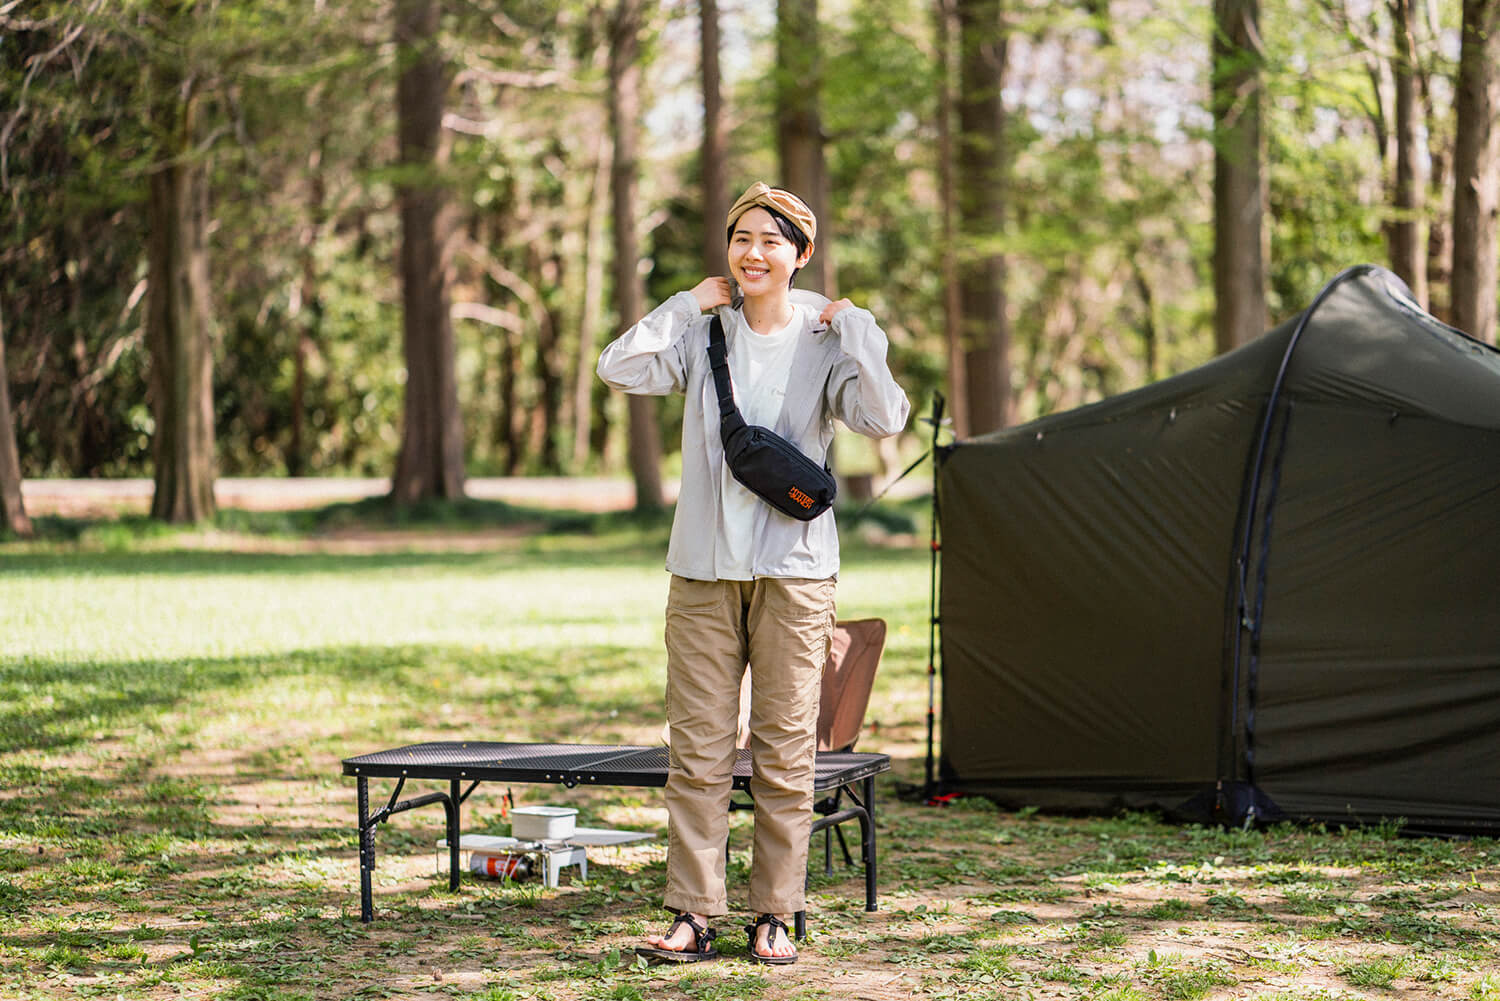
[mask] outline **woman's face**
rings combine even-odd
[[[757,206],[749,209],[735,222],[728,246],[728,262],[731,274],[746,296],[753,297],[775,291],[785,291],[790,285],[793,273],[807,262],[811,255],[811,247],[805,255],[799,256],[795,245],[783,235],[775,220],[765,209]]]

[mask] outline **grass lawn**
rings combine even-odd
[[[202,998],[733,999],[1082,998],[1119,999],[1411,997],[1500,1001],[1500,848],[1495,841],[1403,838],[1393,828],[1343,832],[1285,826],[1255,833],[1166,825],[1147,815],[1062,819],[966,799],[938,809],[897,800],[896,783],[921,781],[925,740],[928,560],[925,540],[874,539],[846,530],[840,614],[885,617],[892,627],[860,749],[890,752],[896,769],[879,784],[880,911],[865,913],[858,871],[815,872],[802,961],[773,970],[746,963],[739,913],[720,923],[726,961],[681,969],[637,965],[630,947],[662,922],[665,814],[656,790],[515,787],[518,802],[576,805],[581,823],[654,831],[656,842],[592,853],[587,885],[566,874],[559,890],[470,879],[453,895],[433,845],[443,835],[440,809],[402,813],[377,831],[376,922],[360,924],[353,781],[339,775],[342,757],[413,741],[456,738],[656,743],[661,725],[664,522],[480,508],[392,528],[359,504],[298,516],[225,514],[215,530],[175,533],[132,521],[46,524],[44,541],[0,543],[0,998]],[[481,786],[464,807],[466,832],[507,833],[498,788]],[[743,899],[751,821],[732,817],[731,899]]]

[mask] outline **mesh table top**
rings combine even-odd
[[[403,777],[466,780],[560,783],[567,786],[592,785],[662,787],[666,781],[669,754],[667,746],[558,744],[469,741],[436,741],[380,751],[343,759],[343,774],[370,777]],[[856,752],[820,752],[817,757],[814,790],[822,792],[890,770],[890,758],[884,754]],[[734,787],[747,788],[751,772],[750,751],[740,749],[734,771]]]

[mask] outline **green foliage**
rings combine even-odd
[[[1494,974],[1488,974],[1474,982],[1469,991],[1467,997],[1473,1001],[1494,1001],[1500,997],[1500,975]]]
[[[263,471],[281,467],[287,379],[277,377],[297,342],[287,335],[287,299],[301,296],[302,261],[318,253],[328,207],[307,205],[309,149],[329,154],[339,140],[369,142],[364,115],[325,102],[330,94],[365,91],[359,76],[379,67],[356,55],[364,40],[348,33],[339,11],[274,0],[249,4],[93,9],[77,17],[60,4],[32,5],[32,19],[7,39],[0,65],[0,92],[17,101],[3,185],[15,227],[0,244],[0,316],[4,316],[19,443],[27,475],[141,475],[155,427],[146,402],[146,188],[153,167],[169,156],[198,158],[210,170],[213,244],[210,267],[220,339],[216,408],[222,472]],[[380,344],[359,319],[354,359],[328,381],[335,410],[353,382],[355,411],[341,424],[312,387],[310,436],[339,447],[313,468],[388,468],[391,448],[368,449],[392,414],[377,410],[355,374]],[[183,138],[162,124],[160,93],[173,80],[191,80],[195,132]],[[346,226],[370,210],[337,192]],[[355,247],[372,229],[362,224],[334,242]],[[393,383],[393,361],[382,351],[381,383]],[[379,281],[365,264],[359,278]],[[336,321],[340,304],[336,294],[329,306]],[[353,289],[366,302],[370,289]]]
[[[1188,918],[1194,914],[1195,908],[1190,902],[1180,899],[1169,899],[1153,905],[1143,912],[1144,916],[1153,920],[1178,921]]]
[[[140,316],[136,285],[142,274],[138,252],[144,194],[141,159],[151,137],[128,97],[140,74],[138,61],[114,47],[93,53],[89,73],[77,73],[68,61],[44,59],[59,42],[61,3],[30,5],[37,29],[7,32],[0,42],[0,105],[9,109],[0,190],[7,202],[5,231],[0,238],[0,312],[19,448],[29,474],[65,474],[81,467],[117,475],[133,468],[146,454],[150,424],[139,402],[145,398],[143,352],[131,316]]]
[[[1399,978],[1406,974],[1410,960],[1406,957],[1381,957],[1353,963],[1340,968],[1339,973],[1351,984],[1357,987],[1368,987],[1389,988]]]
[[[1219,962],[1194,963],[1174,954],[1158,954],[1153,950],[1149,955],[1144,970],[1145,975],[1162,997],[1174,1001],[1189,1001],[1209,995],[1215,987],[1234,985],[1237,981],[1235,977],[1229,974]]]
[[[153,435],[144,334],[147,178],[165,156],[188,155],[209,171],[218,468],[225,474],[389,473],[398,447],[404,382],[395,208],[394,70],[389,57],[389,12],[346,1],[80,5],[48,0],[9,10],[0,37],[0,107],[17,109],[4,123],[0,297],[18,439],[27,475],[144,475]],[[1212,143],[1205,74],[1211,11],[1201,4],[1141,17],[1096,4],[1008,7],[1005,171],[1012,387],[1022,419],[1078,405],[1200,364],[1211,355]],[[604,90],[606,6],[540,0],[507,5],[502,16],[471,4],[446,7],[442,45],[453,75],[446,163],[429,178],[448,191],[457,233],[452,266],[459,396],[470,466],[475,473],[564,472],[623,466],[619,407],[588,374],[598,348],[624,324],[608,286]],[[918,402],[948,385],[937,161],[939,80],[932,4],[911,0],[824,6],[819,32],[820,96],[832,201],[825,251],[837,260],[839,290],[882,318],[899,378]],[[1358,19],[1340,4],[1279,0],[1261,10],[1269,196],[1271,317],[1279,322],[1303,307],[1327,279],[1351,264],[1383,260],[1389,181],[1381,153],[1388,122],[1388,14],[1379,4]],[[647,107],[640,170],[648,297],[657,302],[701,278],[702,194],[692,109],[698,105],[693,5],[652,5],[643,40]],[[776,175],[772,11],[766,4],[722,9],[731,185]],[[1437,164],[1450,148],[1451,46],[1422,32],[1428,145]],[[193,81],[194,135],[168,123],[173,80]],[[587,447],[575,455],[572,398],[580,374],[591,412]],[[680,434],[681,400],[663,404],[660,434],[670,454]],[[1452,33],[1459,5],[1449,0],[1431,6],[1439,30]],[[1428,202],[1437,224],[1448,209],[1437,187]]]

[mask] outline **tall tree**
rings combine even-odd
[[[4,318],[0,315],[0,528],[22,536],[31,534],[32,526],[25,510],[22,492],[22,476],[10,405],[7,368],[5,361],[5,339]]]
[[[1389,0],[1394,46],[1392,63],[1395,97],[1394,183],[1391,197],[1393,218],[1388,228],[1391,267],[1412,289],[1415,300],[1425,307],[1428,301],[1427,278],[1427,245],[1422,226],[1425,206],[1425,184],[1422,163],[1427,154],[1420,141],[1419,130],[1422,120],[1418,84],[1420,76],[1416,38],[1418,22],[1415,0]]]
[[[1214,124],[1214,232],[1215,344],[1221,354],[1260,336],[1266,328],[1266,231],[1264,217],[1266,182],[1263,166],[1261,63],[1263,55],[1259,26],[1259,0],[1215,0],[1212,51],[1212,113]]]
[[[562,270],[558,249],[562,243],[561,234],[554,230],[547,239],[529,244],[527,248],[528,282],[535,304],[533,311],[536,338],[532,355],[533,369],[538,388],[536,404],[533,409],[529,446],[541,472],[556,474],[562,472],[558,452],[559,426],[563,400],[563,380],[559,342],[563,320],[556,297],[543,296],[540,290],[548,285],[548,275],[560,275]]]
[[[146,338],[151,359],[150,384],[155,433],[153,440],[154,486],[151,516],[175,523],[197,522],[214,515],[214,479],[213,364],[208,251],[206,237],[208,218],[208,182],[198,146],[202,79],[190,66],[164,55],[152,67],[151,119],[158,159],[151,167],[147,203],[147,245],[148,277]],[[171,14],[164,5],[162,24],[179,25],[196,15],[190,7]]]
[[[595,146],[593,178],[589,181],[583,234],[582,288],[573,400],[574,434],[573,462],[582,466],[592,449],[602,457],[608,438],[605,386],[594,375],[596,336],[604,309],[604,263],[607,254],[605,237],[611,201],[612,147],[608,129],[600,129]]]
[[[325,151],[328,145],[328,134],[324,130],[319,136],[319,143],[307,154],[306,163],[308,176],[305,215],[298,238],[299,252],[299,289],[289,309],[290,318],[297,322],[294,332],[295,342],[292,359],[293,373],[291,393],[289,439],[283,452],[287,475],[294,477],[305,475],[309,466],[306,431],[308,362],[321,340],[325,308],[316,262],[316,249],[326,223],[326,206]]]
[[[1454,122],[1451,105],[1435,99],[1433,79],[1446,79],[1454,74],[1443,65],[1442,49],[1434,42],[1443,34],[1438,3],[1424,3],[1419,9],[1423,15],[1415,20],[1421,53],[1419,84],[1424,121],[1427,181],[1431,209],[1426,212],[1427,240],[1425,269],[1428,298],[1422,302],[1428,310],[1446,321],[1451,318],[1452,206],[1451,187]]]
[[[0,189],[5,222],[0,231],[0,310],[6,317],[14,434],[25,449],[29,475],[150,474],[150,447],[146,352],[141,334],[145,188],[153,146],[142,78],[143,54],[112,37],[104,20],[79,9],[33,5],[13,15],[0,11]],[[119,170],[115,149],[132,150],[132,170]]]
[[[956,233],[955,227],[957,210],[954,170],[954,76],[953,55],[957,30],[954,0],[933,0],[935,47],[938,145],[936,150],[939,195],[940,249],[943,301],[943,339],[946,350],[949,412],[954,433],[960,438],[969,436],[968,401],[965,382],[964,347]]]
[[[1456,134],[1453,164],[1455,186],[1453,209],[1453,242],[1451,275],[1452,323],[1460,329],[1491,344],[1496,341],[1497,254],[1497,201],[1500,197],[1500,105],[1500,0],[1464,0],[1459,74],[1455,98]]]
[[[397,92],[400,183],[398,197],[401,226],[400,271],[403,302],[403,341],[407,375],[402,443],[392,484],[392,499],[402,506],[427,498],[459,499],[464,493],[464,441],[456,385],[454,337],[449,310],[448,276],[450,252],[448,219],[440,149],[443,109],[450,74],[439,41],[441,6],[439,0],[397,0],[395,7],[398,72]]]
[[[817,251],[800,278],[802,286],[834,298],[837,286],[833,247],[833,233],[825,156],[825,138],[820,107],[822,72],[817,0],[778,0],[776,32],[776,136],[783,185],[805,200],[818,219]]]
[[[618,316],[622,329],[644,314],[644,290],[638,265],[640,254],[637,235],[638,141],[640,106],[640,38],[645,26],[645,0],[619,0],[611,22],[608,69],[609,117],[613,141],[612,190],[615,292]],[[661,446],[655,397],[631,394],[627,396],[628,410],[629,463],[635,486],[635,509],[654,510],[664,506],[661,478]]]
[[[956,177],[959,241],[959,284],[966,394],[971,433],[984,433],[1005,426],[1010,414],[1009,328],[1006,312],[1006,263],[1001,246],[1004,232],[1008,162],[1002,94],[1007,57],[1008,34],[1001,0],[955,0],[959,30],[959,78]]]
[[[700,56],[703,114],[703,132],[700,150],[704,218],[703,237],[703,260],[705,275],[720,275],[726,268],[726,243],[723,223],[729,208],[725,134],[719,61],[720,33],[716,0],[700,0]]]

